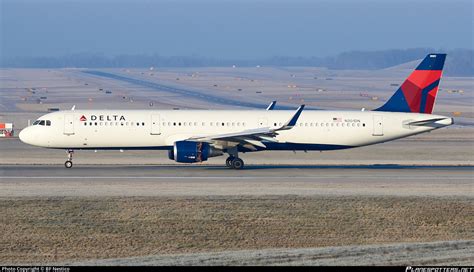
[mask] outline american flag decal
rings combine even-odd
[[[338,122],[342,122],[342,118],[333,118],[333,121]]]

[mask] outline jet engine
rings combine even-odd
[[[175,142],[172,150],[169,150],[168,155],[169,159],[174,160],[181,163],[192,163],[206,161],[208,158],[223,155],[222,150],[217,149],[213,147],[208,143],[204,142],[182,141]]]

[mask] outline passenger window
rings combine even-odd
[[[87,126],[87,122],[84,122],[84,126]]]
[[[142,122],[142,126],[145,126],[145,122]]]
[[[123,124],[125,123],[120,123],[121,126],[125,125]]]
[[[224,124],[226,123],[222,122],[222,126],[226,125]]]
[[[181,126],[181,122],[179,122],[179,126]]]
[[[173,126],[176,126],[176,122],[173,122]]]
[[[97,126],[97,122],[95,122],[94,125]]]
[[[363,127],[365,127],[365,123],[363,123]]]

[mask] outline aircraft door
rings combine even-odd
[[[66,135],[73,135],[74,133],[74,115],[72,114],[65,114],[64,119],[64,132],[62,132]]]
[[[374,115],[373,118],[373,136],[382,136],[384,135],[383,130],[383,116],[379,115]]]
[[[151,117],[151,130],[150,134],[153,135],[159,135],[161,134],[160,127],[160,115],[158,114],[152,114]]]

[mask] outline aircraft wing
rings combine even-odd
[[[278,135],[278,131],[290,129],[294,127],[300,115],[304,108],[304,105],[301,105],[294,114],[283,126],[276,128],[265,127],[261,128],[251,129],[245,130],[238,132],[229,133],[194,137],[186,139],[190,141],[195,141],[206,142],[210,143],[217,147],[225,148],[240,145],[242,145],[251,149],[256,149],[255,146],[261,147],[265,148],[267,146],[261,141],[271,141],[275,142],[277,141],[273,138]]]

